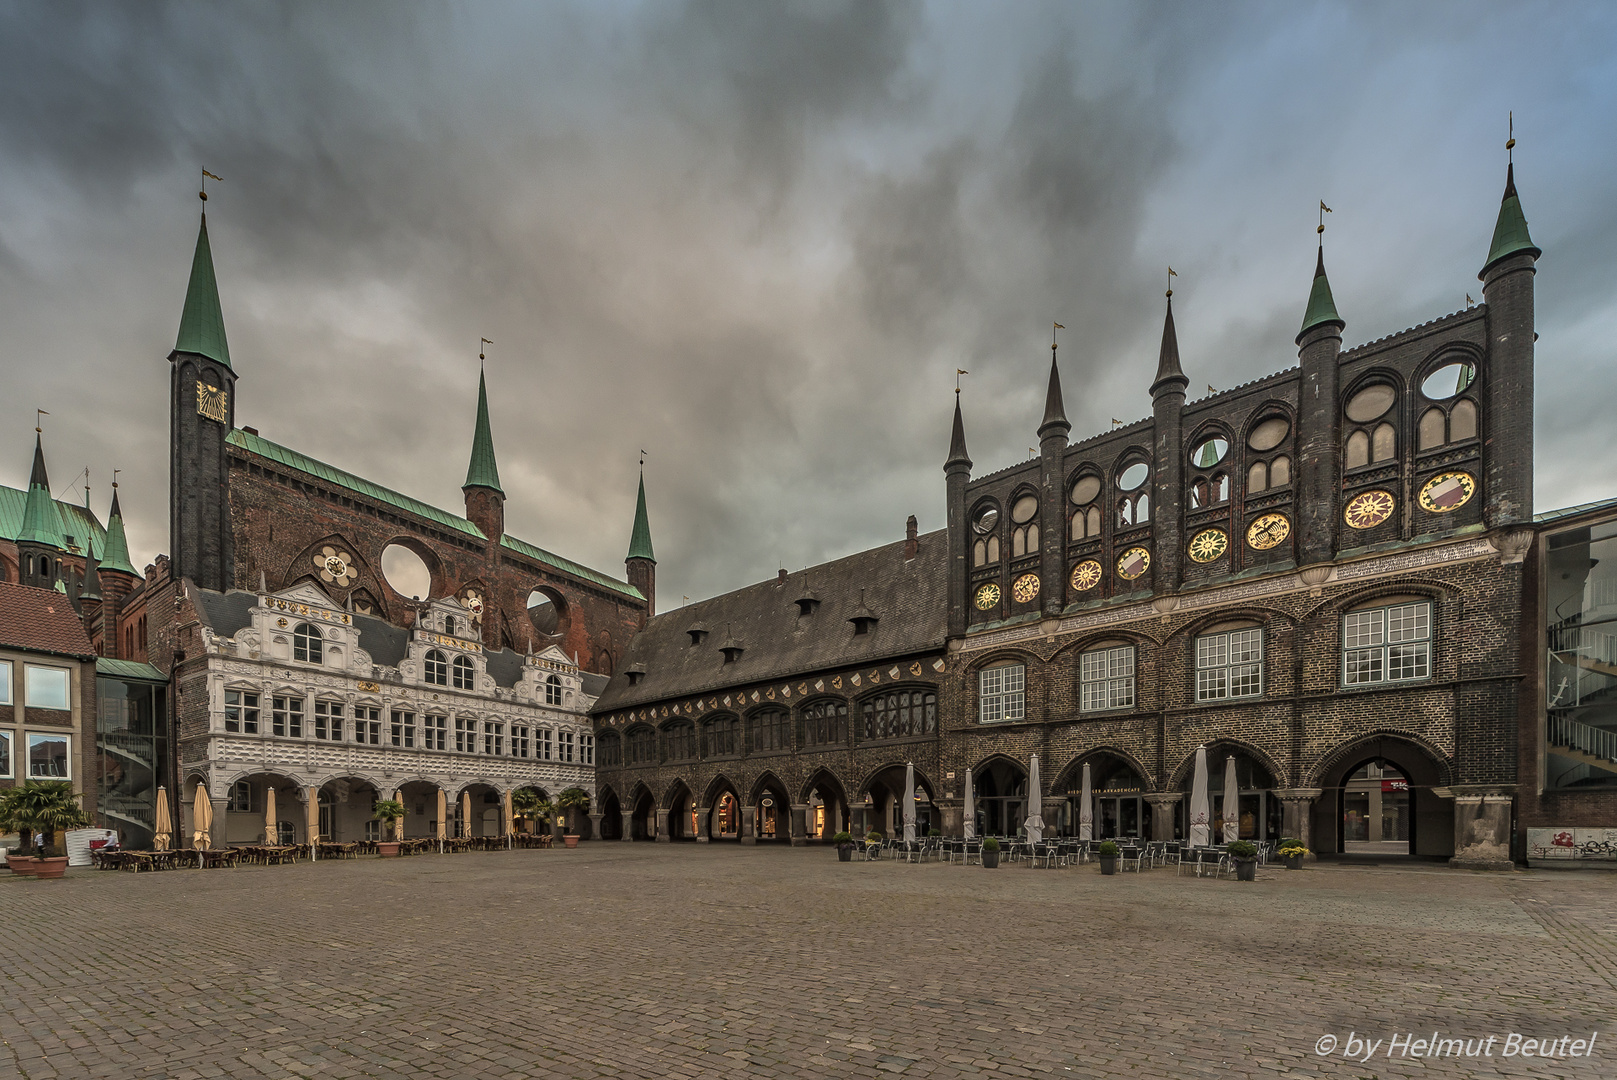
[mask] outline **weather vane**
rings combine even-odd
[[[1515,144],[1515,140],[1513,134],[1513,110],[1507,113],[1508,133],[1506,146],[1507,152],[1507,160],[1513,164],[1513,149]]]
[[[1054,354],[1057,348],[1055,330],[1065,329],[1064,325],[1057,322],[1053,322],[1052,343],[1052,353]]]
[[[647,452],[642,449],[638,452],[640,453],[639,462],[642,472]]]
[[[1167,289],[1165,294],[1169,299],[1173,295],[1172,282],[1169,280]],[[1168,279],[1170,279],[1178,276],[1171,266],[1167,268]]]
[[[969,371],[962,369],[956,369],[956,385],[955,392],[958,398],[961,392],[960,377],[969,373]]]
[[[222,183],[222,178],[210,172],[204,166],[201,170],[202,177],[201,184],[201,190],[199,190],[199,198],[205,202],[208,197],[205,188],[206,179],[210,178]]]
[[[492,340],[480,337],[480,347],[479,358],[481,362],[486,359],[482,346],[493,344]]]
[[[1321,200],[1319,204],[1320,209],[1319,224],[1316,232],[1321,235],[1321,244],[1322,242],[1322,235],[1325,230],[1325,226],[1323,220],[1324,214],[1333,212],[1331,208],[1329,207]]]
[[[114,468],[112,486],[115,491],[118,487],[117,475],[122,470]]]
[[[47,410],[40,409],[36,409],[36,434],[42,433],[42,422],[40,418],[44,415],[50,415]]]

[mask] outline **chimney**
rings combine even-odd
[[[782,585],[787,581],[788,575],[788,571],[783,567],[778,570],[777,584]]]
[[[918,551],[918,540],[917,533],[918,529],[917,520],[914,515],[909,515],[906,524],[906,535],[904,549],[904,557],[907,562],[916,558]]]

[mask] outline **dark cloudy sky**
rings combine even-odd
[[[198,166],[219,173],[209,221],[238,386],[238,424],[437,505],[459,509],[475,404],[478,337],[490,337],[491,410],[511,533],[620,575],[643,448],[663,608],[899,537],[907,514],[940,528],[953,370],[966,367],[967,437],[980,471],[1025,458],[1040,415],[1050,322],[1068,326],[1061,355],[1075,437],[1148,414],[1166,265],[1175,266],[1179,342],[1193,389],[1230,386],[1290,365],[1312,268],[1317,200],[1330,202],[1327,260],[1350,345],[1453,311],[1474,295],[1503,185],[1506,110],[1516,111],[1518,186],[1539,246],[1538,508],[1617,495],[1617,199],[1617,5],[1479,4],[596,3],[568,4],[0,4],[0,484],[25,484],[35,407],[48,408],[47,454],[59,492],[88,464],[101,510],[117,465],[137,564],[166,549],[167,372],[196,232]]]

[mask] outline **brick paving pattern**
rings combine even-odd
[[[837,863],[831,850],[591,843],[575,851],[526,851],[138,875],[75,870],[59,883],[0,878],[0,1076],[25,1078],[406,1077],[1254,1077],[1617,1076],[1617,921],[1610,875],[1595,873],[1472,874],[1431,867],[1262,870],[1256,885],[1179,877],[1164,869],[1103,879],[1095,869]],[[1318,1037],[1439,1031],[1448,1036],[1601,1034],[1594,1057],[1575,1061],[1373,1059],[1362,1064],[1314,1054]]]

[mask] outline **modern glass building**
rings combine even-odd
[[[167,715],[167,677],[148,663],[102,658],[97,661],[97,705],[98,813],[100,827],[118,830],[123,847],[135,849],[151,848],[159,787],[172,788]]]

